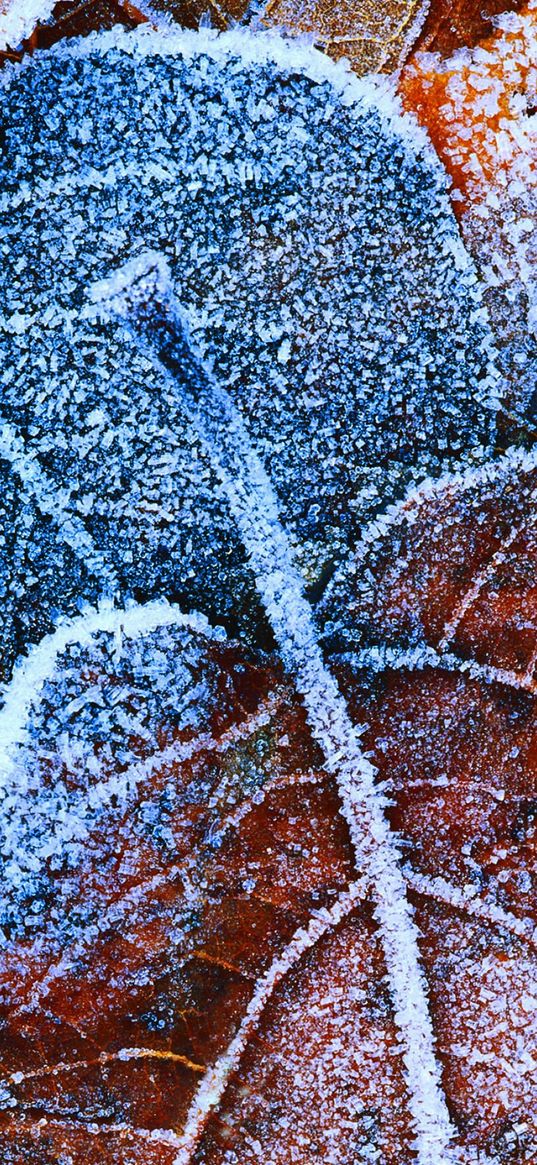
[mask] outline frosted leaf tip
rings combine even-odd
[[[170,289],[172,285],[170,268],[167,260],[161,253],[154,251],[146,251],[119,267],[104,279],[95,282],[89,286],[89,298],[94,310],[101,318],[108,319],[114,316],[126,317],[136,308],[147,304],[157,297],[162,298]]]

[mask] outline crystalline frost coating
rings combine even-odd
[[[76,516],[95,545],[94,563],[105,554],[122,596],[145,600],[164,594],[232,627],[258,627],[262,619],[233,525],[197,437],[166,385],[117,324],[97,322],[87,310],[87,286],[149,247],[165,254],[196,345],[243,412],[281,500],[283,520],[296,541],[307,580],[317,583],[353,542],[364,516],[395,495],[417,466],[430,472],[490,440],[494,386],[490,340],[473,269],[462,247],[445,191],[445,180],[423,135],[380,87],[357,81],[310,49],[243,32],[163,35],[144,30],[131,34],[116,31],[48,51],[9,71],[1,115],[7,125],[3,241],[2,416],[59,496],[58,518]],[[21,504],[18,470],[2,449],[4,520],[15,536],[2,547],[3,650],[7,659],[50,628],[56,609],[73,614],[79,594],[92,603],[111,586],[62,539],[50,514],[45,521],[28,488]]]

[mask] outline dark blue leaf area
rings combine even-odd
[[[342,72],[310,50],[236,32],[218,40],[205,35],[150,36],[146,32],[93,37],[81,47],[44,52],[13,72],[2,102],[5,143],[1,295],[2,522],[13,532],[4,543],[0,600],[4,610],[3,657],[7,662],[24,647],[24,638],[39,638],[57,616],[110,589],[139,601],[163,595],[259,640],[267,637],[251,576],[206,453],[184,412],[176,388],[119,326],[104,326],[87,316],[88,285],[149,246],[166,254],[197,345],[243,413],[281,499],[282,518],[296,544],[307,582],[317,590],[353,544],[366,518],[400,493],[404,483],[490,446],[494,390],[492,344],[474,272],[460,241],[441,170],[420,131],[398,117],[392,100],[368,82],[342,81]],[[87,555],[81,529],[110,568],[106,579]]]

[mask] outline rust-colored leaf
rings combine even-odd
[[[403,74],[399,88],[406,108],[414,111],[427,130],[454,183],[453,204],[460,219],[464,241],[477,262],[492,323],[496,331],[504,381],[503,395],[505,408],[502,424],[506,446],[525,438],[528,432],[535,441],[535,387],[537,372],[536,305],[534,272],[537,259],[535,208],[537,193],[537,136],[535,127],[537,48],[537,8],[530,2],[516,14],[505,14],[496,32],[470,51],[442,60],[438,53],[415,53]]]
[[[494,30],[493,25],[496,17],[510,11],[520,11],[525,0],[457,0],[431,0],[422,28],[414,46],[414,52],[437,52],[443,57],[449,57],[458,49],[475,47],[487,37],[491,36]]]
[[[0,1135],[5,1162],[51,1165],[69,1156],[74,1165],[164,1165],[312,1161],[332,1158],[343,1165],[377,1154],[391,1165],[407,1165],[413,1137],[399,1043],[376,923],[340,810],[338,793],[308,732],[303,709],[277,664],[227,642],[200,621],[154,603],[144,611],[89,613],[46,640],[14,674],[0,726],[12,765],[3,773],[4,859],[11,889],[3,904],[2,995],[3,1118]],[[537,1049],[531,1018],[537,991],[533,910],[516,870],[504,878],[507,835],[520,870],[532,858],[533,694],[504,681],[465,677],[455,670],[379,667],[363,662],[340,665],[356,715],[369,721],[365,744],[395,794],[393,821],[408,846],[408,882],[421,930],[434,1022],[449,1101],[464,1144],[508,1146],[504,1160],[531,1161],[529,1155],[508,1156],[514,1136],[522,1146],[535,1134],[531,1061]],[[525,512],[511,473],[502,479],[502,496],[513,520]],[[383,633],[401,638],[378,572]],[[504,533],[501,511],[485,542],[488,555]],[[454,491],[437,491],[449,516]],[[434,498],[417,512],[438,519]],[[422,577],[427,578],[428,550],[421,537]],[[392,576],[402,555],[391,545]],[[488,496],[484,485],[478,498],[484,515]],[[476,549],[473,574],[484,565]],[[455,496],[454,515],[467,510]]]
[[[393,797],[392,823],[402,836],[422,931],[449,1101],[458,1121],[479,1144],[504,1154],[500,1159],[530,1162],[535,1131],[528,1111],[535,1108],[535,956],[521,950],[516,934],[531,934],[537,921],[536,895],[537,715],[535,672],[537,657],[537,537],[535,529],[536,459],[514,453],[496,466],[432,484],[415,493],[366,535],[349,570],[335,582],[322,610],[329,638],[340,653],[340,675],[356,716],[367,724],[364,743]],[[498,911],[510,916],[511,937],[501,949],[482,920],[488,911],[491,924]],[[463,899],[480,920],[455,921],[449,909]],[[431,907],[421,895],[434,894],[446,904]]]

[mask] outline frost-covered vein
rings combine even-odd
[[[95,1136],[108,1135],[118,1135],[123,1138],[130,1137],[143,1140],[151,1143],[167,1145],[173,1149],[180,1145],[180,1139],[174,1131],[163,1128],[157,1128],[151,1129],[134,1126],[125,1122],[117,1123],[106,1123],[89,1119],[85,1121],[63,1116],[30,1118],[23,1115],[12,1120],[16,1128],[29,1129],[40,1134],[48,1128],[85,1133]]]
[[[270,620],[284,662],[305,705],[312,734],[324,753],[326,769],[335,776],[356,856],[357,867],[366,872],[375,896],[375,912],[380,928],[397,1024],[401,1033],[419,1165],[437,1165],[454,1158],[450,1145],[454,1134],[442,1088],[429,1009],[427,987],[420,960],[417,930],[407,898],[405,881],[399,865],[400,849],[384,815],[385,800],[375,784],[375,771],[362,752],[359,732],[353,724],[335,680],[324,663],[313,619],[290,543],[280,522],[277,499],[263,465],[252,446],[247,429],[226,393],[209,377],[191,350],[180,306],[170,297],[168,272],[162,256],[149,255],[136,260],[92,291],[104,317],[116,314],[126,321],[138,339],[155,355],[172,376],[183,404],[207,449],[246,550],[259,593]]]
[[[229,829],[237,829],[242,820],[257,808],[267,796],[276,790],[303,785],[319,786],[322,782],[323,778],[319,771],[311,770],[306,772],[281,775],[268,781],[261,788],[256,790],[254,796],[243,802],[224,818],[219,835],[223,836]]]
[[[56,1075],[83,1070],[101,1065],[106,1065],[116,1062],[128,1062],[138,1060],[162,1060],[183,1065],[197,1074],[204,1073],[206,1069],[205,1065],[194,1062],[185,1056],[171,1051],[140,1047],[125,1047],[113,1052],[102,1052],[96,1057],[90,1060],[62,1061],[51,1065],[47,1064],[35,1069],[25,1072],[19,1071],[4,1077],[4,1083],[18,1085],[28,1080],[38,1079],[52,1075]]]
[[[433,878],[416,871],[407,863],[401,866],[408,886],[426,897],[432,897],[495,926],[500,926],[537,949],[537,928],[531,919],[518,917],[511,912],[492,903],[487,903],[469,890],[463,887],[458,887],[444,877],[438,876]],[[321,786],[326,782],[326,775],[319,771],[298,776],[277,778],[267,784],[262,790],[263,796],[275,789],[289,785],[306,784]],[[223,823],[222,831],[236,827],[243,818],[257,806],[251,800],[238,807],[235,813],[228,816]],[[444,657],[439,657],[439,666],[444,666]],[[428,781],[426,786],[431,787],[432,782]],[[407,783],[406,788],[413,787]]]
[[[281,701],[278,697],[268,696],[260,705],[255,713],[247,715],[244,720],[232,725],[218,737],[209,732],[199,733],[189,741],[178,741],[138,762],[134,762],[118,777],[113,777],[99,783],[99,808],[109,804],[112,798],[119,798],[119,802],[123,807],[127,802],[128,798],[141,784],[146,782],[158,771],[170,766],[177,766],[194,760],[206,753],[213,755],[222,755],[272,723]],[[81,800],[80,805],[90,804],[88,800]]]
[[[100,585],[104,596],[113,596],[118,592],[119,586],[116,574],[104,555],[99,551],[83,523],[69,508],[72,490],[68,488],[63,490],[47,478],[36,458],[27,452],[23,440],[9,423],[0,422],[0,458],[8,462],[19,478],[25,495],[36,504],[41,513],[52,519],[61,537],[83,564],[86,571],[93,575]]]
[[[426,644],[409,649],[403,649],[388,647],[376,647],[364,648],[354,651],[345,651],[333,656],[334,660],[344,663],[358,670],[369,669],[380,672],[387,668],[399,670],[422,670],[426,668],[434,668],[467,675],[471,678],[491,684],[498,683],[529,692],[533,694],[537,693],[537,683],[529,669],[526,673],[496,667],[461,658],[447,651],[442,653]]]
[[[231,1076],[237,1069],[243,1054],[277,986],[289,972],[322,937],[331,931],[354,910],[358,902],[365,898],[367,890],[366,879],[360,879],[341,894],[331,908],[320,910],[310,921],[306,928],[299,928],[282,953],[277,956],[264,976],[259,980],[237,1032],[225,1052],[207,1072],[200,1085],[188,1112],[181,1138],[181,1145],[173,1165],[188,1165],[211,1112],[218,1107]]]
[[[537,950],[537,928],[531,919],[518,917],[506,910],[491,903],[486,903],[466,890],[454,886],[451,882],[440,876],[431,877],[414,871],[406,865],[404,872],[408,884],[414,891],[427,898],[432,898],[492,926],[509,932]]]
[[[110,907],[99,916],[98,922],[86,924],[81,938],[76,942],[55,962],[50,965],[40,979],[34,979],[27,1000],[12,1010],[12,1016],[32,1012],[40,1005],[54,983],[63,978],[77,963],[93,944],[97,942],[110,928],[116,926],[127,917],[132,924],[138,920],[139,912],[148,900],[151,894],[178,877],[184,877],[185,866],[177,864],[167,868],[165,873],[158,874],[119,896]]]
[[[159,889],[178,878],[182,878],[188,892],[188,907],[198,905],[194,887],[185,881],[185,875],[188,867],[186,863],[176,863],[160,873],[119,895],[105,912],[100,915],[98,923],[83,924],[83,934],[58,961],[50,965],[41,977],[33,979],[30,995],[26,1001],[13,1010],[13,1015],[34,1010],[48,993],[53,983],[64,976],[80,959],[92,944],[110,927],[116,926],[127,917],[131,923],[136,922],[144,906]],[[275,789],[298,784],[320,784],[323,778],[320,773],[312,772],[282,776],[268,781],[253,797],[241,804],[224,818],[218,834],[221,839],[230,830],[237,828],[244,817],[255,810],[268,793]],[[27,952],[28,956],[40,957],[42,950],[42,940],[38,940]]]

